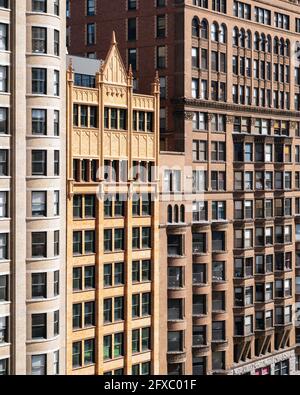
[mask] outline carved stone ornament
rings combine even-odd
[[[185,111],[184,114],[184,116],[185,120],[192,121],[194,116],[194,113],[189,111]]]
[[[233,124],[234,122],[234,117],[232,116],[226,116],[226,123],[229,124]]]

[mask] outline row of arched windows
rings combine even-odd
[[[208,39],[210,31],[210,37],[212,41],[223,43],[227,43],[227,27],[223,24],[220,25],[214,21],[209,29],[208,21],[204,18],[201,22],[198,17],[194,17],[192,23],[192,36],[194,37]],[[290,56],[290,41],[285,39],[276,37],[272,40],[271,36],[256,32],[255,31],[253,39],[253,45],[255,50],[271,53],[273,49],[274,54],[278,54],[284,56]],[[238,27],[234,27],[233,32],[233,45],[245,48],[252,49],[252,34],[250,30],[240,29]]]
[[[168,208],[168,223],[184,223],[185,221],[185,207],[186,206],[182,205],[179,207],[178,205],[174,205],[174,207],[171,205],[169,205]]]
[[[289,40],[285,40],[282,38],[275,37],[272,45],[272,39],[270,35],[266,35],[263,33],[254,32],[254,40],[253,42],[255,50],[260,51],[271,53],[273,48],[274,54],[279,54],[283,56],[290,56],[290,44]],[[250,30],[245,31],[244,29],[238,29],[236,26],[233,30],[233,45],[245,48],[252,49],[252,34]]]
[[[205,18],[200,22],[199,18],[195,16],[192,22],[192,35],[195,37],[201,38],[208,39],[209,33],[209,27],[208,22]],[[225,25],[223,24],[219,25],[218,23],[214,22],[211,26],[210,32],[211,40],[214,41],[222,43],[226,43],[227,41],[227,29]]]

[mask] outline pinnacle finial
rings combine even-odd
[[[116,34],[114,30],[112,33],[112,40],[111,44],[114,45],[118,44],[117,43],[116,38]]]
[[[156,71],[155,78],[155,82],[158,83],[160,83],[159,73],[157,69]]]
[[[133,75],[132,65],[130,63],[129,68],[129,69],[128,73],[131,78]]]
[[[99,72],[102,73],[103,73],[104,69],[105,61],[101,59],[100,61],[100,65]]]
[[[71,73],[73,70],[73,60],[70,56],[69,61],[68,69]]]

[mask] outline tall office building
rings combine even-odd
[[[65,36],[66,11],[65,2],[61,0],[0,0],[0,189],[0,374],[51,375],[65,373],[64,283],[65,279],[65,150],[65,90],[66,80],[65,59],[66,55]]]
[[[116,30],[122,55],[133,68],[135,89],[144,90],[145,85],[150,83],[154,70],[158,69],[161,83],[161,150],[160,165],[168,166],[161,180],[162,193],[171,191],[173,198],[160,203],[160,374],[295,374],[300,365],[296,345],[299,340],[297,313],[299,307],[300,159],[300,70],[297,55],[298,41],[300,37],[300,9],[297,1],[172,0],[123,0],[116,9],[115,3],[107,0],[90,1],[70,0],[68,4],[68,41],[70,53],[101,58],[109,46],[111,30]]]
[[[159,277],[161,268],[159,261],[159,241],[158,178],[157,169],[159,153],[159,83],[153,72],[152,85],[148,87],[149,95],[133,93],[133,80],[131,71],[126,71],[114,37],[104,62],[70,56],[69,61],[67,97],[68,109],[68,157],[67,250],[67,374],[86,375],[159,374]]]

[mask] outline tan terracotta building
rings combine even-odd
[[[66,154],[65,115],[65,88],[66,84],[65,49],[65,2],[56,0],[38,1],[2,0],[0,4],[0,141],[0,204],[0,224],[0,375],[50,375],[63,374],[65,370],[65,300],[64,296],[65,270],[65,158]]]
[[[159,82],[153,78],[151,95],[134,94],[132,73],[126,71],[119,53],[114,36],[105,62],[69,56],[68,89],[68,147],[67,256],[67,374],[159,374],[159,244],[158,177],[157,170],[159,151]]]
[[[160,374],[297,374],[299,359],[295,352],[299,337],[296,332],[299,297],[299,242],[300,162],[299,154],[300,144],[300,70],[296,54],[300,35],[300,9],[297,1],[193,0],[121,1],[117,10],[112,2],[105,0],[87,2],[69,0],[68,5],[68,42],[70,52],[82,56],[102,58],[109,45],[111,28],[116,31],[122,56],[133,66],[135,90],[144,90],[155,70],[159,71],[161,87],[161,145],[160,166],[170,168],[161,171],[161,199],[167,191],[166,202],[160,202],[160,317],[169,317],[160,319]]]

